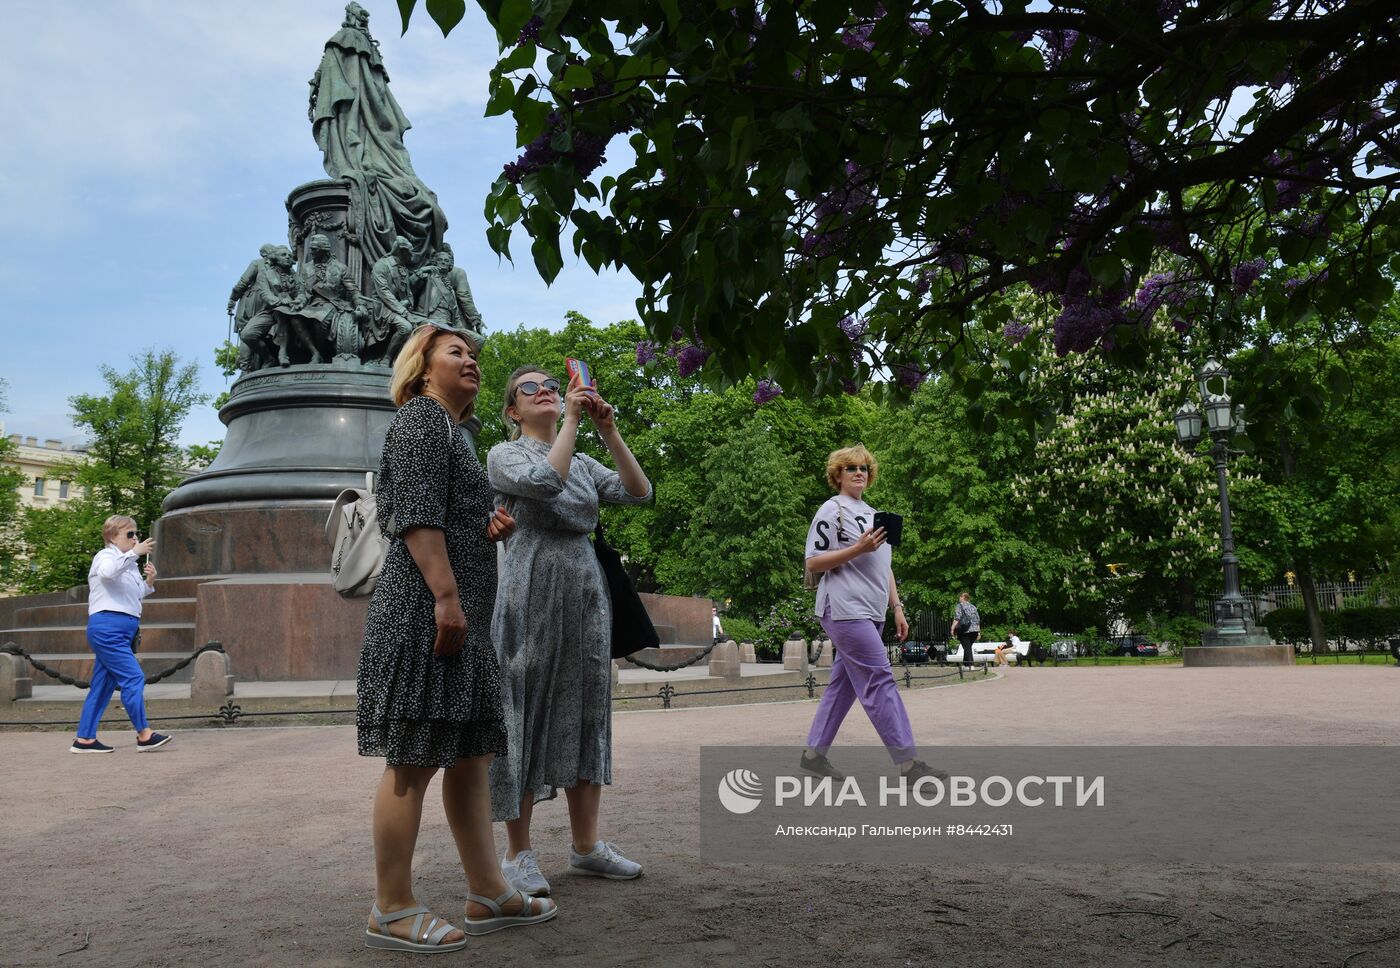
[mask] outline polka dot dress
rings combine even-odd
[[[391,764],[449,768],[459,758],[507,753],[500,670],[492,643],[491,624],[496,588],[496,551],[486,532],[493,494],[485,473],[446,410],[430,397],[416,397],[400,409],[388,429],[376,491],[379,526],[392,543],[369,607],[357,682],[358,751],[361,755],[383,757]],[[436,627],[433,596],[401,536],[413,527],[441,528],[469,630],[465,645],[456,655],[440,657],[433,655]]]

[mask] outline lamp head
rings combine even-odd
[[[1230,374],[1227,368],[1216,359],[1209,359],[1198,372],[1197,378],[1203,402],[1213,396],[1219,396],[1228,399],[1228,382]]]
[[[1201,438],[1202,422],[1202,417],[1200,412],[1192,402],[1188,401],[1175,413],[1174,420],[1178,442],[1185,448],[1189,450],[1194,448]]]

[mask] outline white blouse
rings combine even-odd
[[[108,545],[94,557],[89,574],[89,616],[102,611],[113,611],[140,617],[144,598],[154,593],[155,588],[142,577],[138,557],[134,551],[122,552],[114,545]]]

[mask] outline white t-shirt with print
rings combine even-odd
[[[891,552],[887,543],[873,551],[860,555],[837,568],[822,572],[817,590],[815,614],[819,617],[829,617],[836,620],[868,619],[877,622],[884,622],[888,610]],[[809,528],[806,545],[806,558],[853,545],[862,534],[873,526],[875,510],[866,502],[838,494],[824,503],[818,511]]]

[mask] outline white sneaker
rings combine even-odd
[[[593,851],[587,854],[579,854],[570,847],[570,867],[575,872],[612,879],[632,879],[642,875],[642,866],[621,854],[614,845],[600,840],[595,845]]]
[[[501,872],[511,886],[531,896],[549,896],[551,888],[548,882],[543,876],[532,849],[519,852],[514,859],[502,859],[501,864]]]

